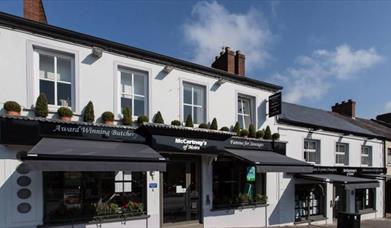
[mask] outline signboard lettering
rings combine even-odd
[[[274,94],[270,96],[269,97],[269,107],[268,114],[269,112],[269,117],[272,117],[281,114],[282,93],[280,92]]]

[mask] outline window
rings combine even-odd
[[[257,173],[256,169],[253,165],[234,158],[220,157],[215,161],[213,163],[213,208],[225,208],[236,207],[241,205],[264,204],[267,202],[266,191],[266,175],[263,173]]]
[[[238,98],[238,102],[237,119],[239,123],[241,128],[245,128],[248,129],[249,125],[254,123],[254,99],[250,97],[239,95]]]
[[[367,165],[371,166],[372,165],[371,162],[372,158],[371,160],[372,152],[372,147],[368,146],[362,146],[361,151],[361,164],[363,165]]]
[[[391,148],[388,148],[387,151],[387,161],[390,166],[391,164]]]
[[[45,94],[48,100],[48,105],[59,106],[65,106],[72,107],[73,95],[73,89],[72,85],[74,77],[74,58],[69,55],[53,52],[41,50],[35,50],[37,54],[38,58],[38,66],[39,72],[36,73],[39,74],[39,93]]]
[[[133,116],[147,115],[147,73],[139,71],[130,70],[119,68],[120,80],[120,102],[121,112],[127,106],[131,111]]]
[[[310,218],[316,216],[320,216],[324,217],[325,216],[324,212],[325,204],[324,186],[319,184],[300,184],[295,186],[295,221],[303,221],[310,220]]]
[[[196,124],[205,123],[206,119],[206,107],[205,102],[206,104],[205,91],[205,87],[189,83],[183,83],[183,121],[185,121],[189,115],[191,116],[194,123]]]
[[[320,145],[319,141],[315,140],[305,139],[304,142],[304,157],[305,161],[318,164],[320,163]]]
[[[114,218],[119,217],[120,219],[121,215],[134,216],[145,214],[146,210],[146,176],[145,172],[133,172],[124,174],[123,172],[43,172],[44,199],[44,224],[83,222],[91,221],[95,219]]]
[[[342,143],[337,143],[336,146],[336,164],[342,164],[347,165],[349,164],[348,151],[348,144]]]
[[[372,189],[357,189],[355,195],[356,208],[356,212],[359,212],[363,210],[375,210],[375,195],[376,189],[374,188],[370,188]]]

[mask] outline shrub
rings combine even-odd
[[[216,118],[215,117],[212,121],[211,126],[210,124],[210,129],[215,130],[219,129],[218,128],[218,126]]]
[[[234,128],[233,129],[234,133],[235,131],[238,136],[240,135],[240,126],[239,122],[236,122]]]
[[[177,120],[173,120],[171,123],[171,125],[176,126],[182,126],[182,125],[181,121]]]
[[[103,113],[102,113],[101,117],[103,123],[104,122],[110,121],[110,122],[114,121],[114,114],[112,112],[108,111],[107,111]]]
[[[225,126],[221,128],[220,131],[226,131],[227,132],[231,130],[227,127]]]
[[[251,138],[255,138],[256,136],[256,130],[253,124],[250,124],[249,127],[248,132],[249,130],[249,137]]]
[[[190,115],[188,115],[186,120],[185,125],[187,127],[194,127],[193,120],[192,121],[192,116]]]
[[[125,125],[131,125],[133,121],[132,119],[132,115],[130,110],[129,107],[125,107],[122,111],[122,116],[123,114],[122,120],[122,124]]]
[[[57,111],[57,112],[60,118],[61,117],[72,117],[73,115],[73,113],[71,109],[67,107],[60,107]]]
[[[264,131],[262,130],[260,130],[256,132],[256,138],[263,138],[264,136]]]
[[[153,119],[153,123],[164,124],[164,121],[160,111],[158,111],[155,115]]]
[[[4,103],[4,109],[7,111],[11,111],[20,113],[21,111],[21,107],[17,102],[13,101],[8,101]]]
[[[278,140],[280,138],[280,134],[278,133],[273,133],[272,136],[273,141],[274,140]]]
[[[198,128],[207,129],[208,129],[208,125],[206,123],[202,123],[200,124],[199,124]]]
[[[149,122],[149,118],[148,117],[144,115],[140,115],[137,120],[137,122],[140,126],[141,125],[145,123]]]
[[[34,112],[35,112],[35,116],[40,117],[47,117],[49,112],[48,109],[48,102],[47,98],[45,94],[41,93],[38,97],[36,101]]]
[[[265,195],[260,194],[256,194],[254,197],[254,201],[257,203],[266,204],[267,202],[268,197]]]
[[[242,129],[240,132],[240,136],[243,137],[247,137],[249,135],[249,131],[246,129]]]
[[[94,122],[95,119],[94,108],[92,101],[91,102],[90,100],[84,109],[83,121],[86,122]]]
[[[265,139],[272,139],[272,136],[271,131],[269,126],[267,126],[265,131],[264,138]]]

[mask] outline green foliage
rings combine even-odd
[[[236,122],[234,128],[233,129],[234,133],[235,131],[238,136],[240,135],[240,126],[239,122]]]
[[[143,115],[142,115],[138,117],[137,122],[140,126],[141,125],[145,123],[148,123],[149,122],[149,118],[147,116]]]
[[[57,112],[60,118],[61,117],[72,117],[73,115],[73,113],[71,109],[67,107],[60,107],[57,111]]]
[[[278,133],[273,133],[272,136],[273,141],[274,140],[278,140],[280,138],[280,134]]]
[[[270,139],[268,140],[272,139],[272,136],[271,131],[269,126],[267,126],[265,131],[264,138],[265,139]]]
[[[219,129],[218,128],[218,126],[216,118],[215,117],[212,121],[211,126],[210,124],[210,129],[215,130]]]
[[[251,138],[255,138],[256,136],[256,130],[253,124],[250,124],[249,127],[249,137]]]
[[[254,197],[254,200],[256,203],[265,204],[267,203],[268,197],[265,195],[260,194],[256,194]]]
[[[240,193],[239,196],[240,202],[243,203],[249,203],[250,200],[248,194],[242,193]]]
[[[192,116],[190,115],[188,115],[186,120],[185,125],[187,127],[194,127],[193,120],[192,121]]]
[[[90,100],[84,109],[83,121],[86,122],[94,122],[95,119],[94,108],[92,101],[91,102]]]
[[[171,125],[176,126],[182,126],[182,125],[181,121],[177,120],[173,120],[171,123]]]
[[[164,121],[160,111],[158,111],[155,115],[153,119],[153,123],[164,124]]]
[[[221,128],[220,131],[226,131],[227,132],[231,130],[227,127],[225,126]]]
[[[125,125],[132,125],[133,120],[132,119],[132,115],[130,110],[129,107],[125,107],[122,111],[122,116],[123,114],[122,120],[122,124]]]
[[[117,205],[119,204],[111,203],[99,203],[95,205],[96,209],[96,214],[99,215],[109,215],[116,214],[121,212],[121,208]]]
[[[113,112],[107,111],[103,113],[102,114],[101,116],[102,122],[109,122],[107,121],[111,122],[114,121],[114,114],[112,113]]]
[[[21,107],[17,102],[13,101],[8,101],[4,103],[4,109],[7,111],[11,111],[20,113],[21,111]]]
[[[40,117],[44,117],[44,118],[48,116],[49,111],[48,110],[48,101],[46,95],[43,93],[41,93],[38,97],[36,101],[34,112],[35,112],[35,116]]]
[[[204,123],[200,123],[202,124],[199,124],[198,128],[207,129],[208,129],[208,124]]]
[[[263,138],[264,136],[264,131],[262,130],[260,130],[256,132],[256,138]]]
[[[243,137],[247,137],[249,135],[249,131],[246,129],[242,129],[240,132],[240,136]]]

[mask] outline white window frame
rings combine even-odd
[[[361,160],[360,162],[362,166],[371,166],[371,164],[372,166],[370,157],[372,152],[372,147],[370,146],[363,145],[361,148]],[[365,164],[361,161],[363,161],[362,158],[365,157],[366,157],[368,162],[369,163]],[[366,154],[364,153],[364,149],[368,149],[368,153]]]
[[[37,47],[33,47],[33,74],[36,81],[36,91],[34,94],[35,100],[40,93],[40,80],[49,81],[54,82],[54,104],[48,104],[49,110],[55,111],[57,108],[61,107],[57,100],[58,96],[57,91],[57,83],[59,82],[65,84],[71,84],[71,104],[70,108],[75,111],[76,107],[75,78],[75,58],[74,54],[70,53],[64,53],[60,51],[44,48]],[[45,79],[40,77],[40,54],[54,57],[54,74],[55,80],[49,79]],[[58,57],[70,60],[71,66],[71,82],[61,81],[57,80],[58,75],[57,74],[57,59]]]
[[[316,164],[317,164],[317,156],[321,156],[317,154],[320,153],[320,144],[319,140],[309,139],[305,138],[307,139],[304,139],[303,149],[304,153],[303,154],[303,158],[307,163]],[[315,153],[315,161],[309,161],[305,159],[305,154],[308,153]],[[315,149],[310,149],[304,147],[306,147],[306,143],[310,143],[308,142],[315,142]],[[309,158],[308,154],[307,157],[308,158]]]
[[[149,92],[148,88],[149,80],[149,72],[132,68],[129,68],[124,66],[118,65],[117,69],[118,85],[118,93],[119,95],[117,103],[119,108],[118,112],[122,114],[121,98],[123,97],[127,98],[132,99],[132,105],[131,109],[133,119],[138,117],[138,116],[134,114],[134,97],[136,97],[143,98],[145,103],[144,104],[144,115],[148,117],[149,115],[148,111],[149,109]],[[134,75],[135,73],[139,73],[144,74],[144,95],[136,94],[135,95],[134,88]],[[123,92],[123,86],[121,82],[121,72],[123,72],[127,73],[131,75],[131,81],[132,85],[131,88],[131,92],[130,94],[126,93]]]
[[[184,113],[184,107],[186,106],[191,107],[192,111],[192,119],[195,125],[196,124],[207,123],[207,87],[203,85],[187,81],[182,81],[182,87],[181,92],[182,94],[181,105],[182,121],[185,122],[187,117]],[[199,87],[203,89],[204,91],[204,106],[194,104],[194,87]],[[195,108],[203,108],[203,115],[204,121],[199,123],[195,123],[194,118],[194,112]],[[185,103],[184,98],[184,92],[186,84],[191,86],[191,91],[192,95],[191,100],[192,103]]]
[[[349,164],[349,159],[347,155],[347,154],[349,151],[349,144],[345,143],[343,143],[337,142],[335,145],[335,164],[338,165],[345,165],[345,161],[348,165]],[[344,157],[344,163],[338,163],[337,160],[337,156],[339,155],[343,155]],[[337,150],[338,146],[339,145],[340,145],[344,146],[345,150],[344,152],[341,152]],[[346,160],[347,158],[348,160]]]
[[[239,121],[239,116],[242,116],[243,118],[242,117],[243,122],[241,123],[243,127],[244,125],[245,127],[244,117],[248,117],[249,115],[251,122],[250,124],[254,124],[252,125],[256,126],[256,120],[255,115],[256,117],[255,106],[255,97],[250,96],[238,93],[237,96],[236,103],[237,101],[236,114],[236,121],[240,122]],[[243,101],[244,99],[248,99],[250,103],[250,114],[246,114],[242,112],[240,114],[239,110],[240,105],[241,106],[241,110],[243,110],[243,106],[244,102]],[[239,100],[242,99],[242,100],[240,103]]]

